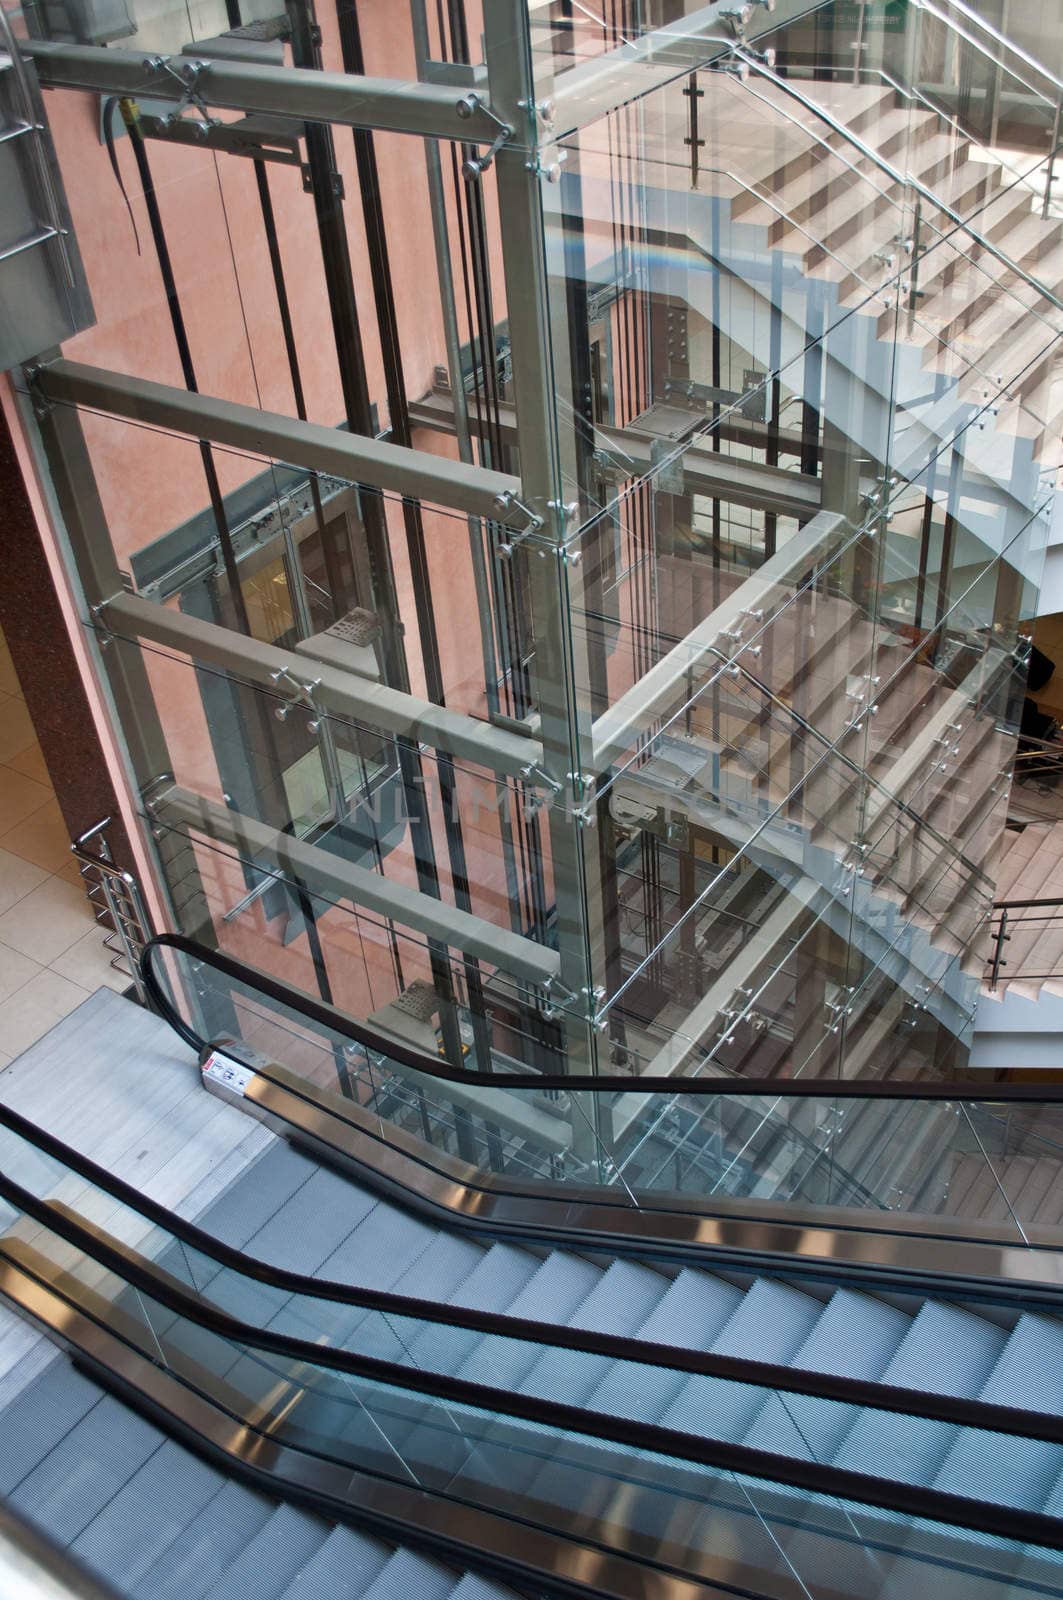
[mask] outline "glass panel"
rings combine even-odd
[[[626,1032],[631,1090],[590,1092],[506,1088],[505,1074],[551,1064],[522,1050],[519,1020],[494,1007],[491,1058],[499,1087],[434,1081],[394,1056],[357,1046],[349,1038],[181,953],[164,952],[174,1003],[197,1031],[277,1083],[432,1168],[483,1188],[548,1179],[539,1196],[564,1200],[564,1184],[599,1186],[603,1201],[652,1207],[686,1196],[710,1214],[720,1202],[744,1199],[799,1203],[829,1226],[837,1206],[874,1213],[876,1231],[915,1225],[936,1233],[993,1223],[1014,1243],[1059,1241],[1050,1193],[1063,1178],[1059,1108],[1046,1103],[1010,1108],[992,1103],[992,1087],[970,1102],[838,1097],[828,1081],[844,1058],[847,1073],[907,1079],[954,1076],[968,1044],[979,972],[967,975],[964,954],[928,947],[917,960],[909,928],[869,946],[860,966],[829,924],[807,911],[767,953],[768,934],[742,926],[735,912],[726,924],[747,941],[757,978],[710,1029],[685,1034],[670,1024]],[[822,1078],[822,1093],[799,1099],[750,1091],[728,1095],[692,1089],[699,1074],[730,1075],[753,1053],[779,1073]],[[808,1020],[799,1033],[806,1055],[789,1060],[785,1040],[795,1004]],[[673,1092],[639,1090],[637,1073],[676,1074]]]
[[[829,1498],[703,1464],[604,1441],[332,1368],[324,1351],[314,1362],[259,1348],[252,1332],[239,1339],[218,1336],[141,1289],[101,1275],[88,1255],[67,1263],[67,1247],[45,1228],[25,1234],[25,1220],[6,1209],[3,1251],[43,1278],[63,1267],[61,1294],[186,1388],[241,1419],[246,1427],[321,1464],[331,1464],[426,1490],[461,1503],[520,1517],[523,1523],[565,1533],[708,1580],[720,1572],[720,1550],[738,1552],[747,1579],[799,1572],[811,1593],[842,1571],[858,1580],[889,1552],[923,1582],[940,1569],[950,1583],[978,1569],[979,1587],[993,1593],[1061,1593],[1057,1554]],[[892,1415],[650,1368],[631,1369],[560,1349],[539,1355],[519,1341],[478,1341],[471,1359],[475,1377],[533,1400],[543,1388],[577,1401],[590,1391],[603,1411],[641,1417],[650,1406],[666,1425],[690,1431],[692,1418],[705,1419],[707,1439],[734,1439],[803,1461],[829,1459],[863,1468],[869,1454],[888,1459],[898,1480],[964,1490],[962,1475],[979,1452],[1007,1449],[1012,1468],[1021,1459],[1024,1472],[981,1476],[978,1490],[988,1502],[1008,1506],[1036,1480],[1050,1497],[1060,1464],[1060,1447],[1009,1439],[902,1415]],[[402,1344],[411,1366],[461,1354],[419,1338],[406,1320],[387,1328],[386,1349]],[[281,1315],[285,1333],[301,1329],[298,1312]]]

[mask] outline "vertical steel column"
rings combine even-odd
[[[331,125],[305,123],[307,155],[347,420],[352,430],[372,437],[372,413],[343,202],[343,186],[337,165]],[[386,679],[392,686],[408,691],[409,682],[391,558],[389,535],[381,497],[370,492],[361,498],[375,597],[381,613]],[[424,779],[417,745],[402,737],[396,741],[418,885],[423,892],[439,896],[439,885],[430,820],[424,800]],[[434,985],[440,1000],[440,1020],[446,1054],[453,1064],[461,1065],[462,1051],[448,950],[431,942],[428,949]],[[319,71],[322,65],[320,30],[314,17],[313,0],[285,0],[291,28],[293,60],[296,66]]]
[[[145,796],[160,779],[172,776],[171,759],[152,688],[140,651],[131,645],[108,642],[101,613],[107,602],[125,590],[76,407],[37,402],[34,409],[41,452],[48,467],[57,508],[86,604],[86,621],[96,627],[102,665],[114,706],[113,724],[120,730],[138,798]],[[173,908],[173,886],[188,887],[179,926],[202,942],[213,947],[217,942],[210,912],[198,871],[192,844],[168,829],[154,844],[164,887]]]
[[[564,289],[551,296],[540,190],[540,143],[527,11],[523,0],[485,0],[484,15],[486,57],[492,107],[514,132],[495,157],[521,476],[525,500],[539,517],[554,548],[531,549],[525,544],[534,637],[533,684],[540,717],[544,773],[558,791],[549,813],[550,846],[555,890],[561,985],[572,995],[563,1012],[567,1058],[575,1072],[597,1069],[597,1038],[591,1017],[595,1008],[595,975],[602,953],[592,949],[590,893],[596,864],[572,809],[584,809],[583,772],[591,772],[589,707],[579,707],[578,688],[588,684],[587,670],[579,671],[572,622],[573,602],[580,599],[564,548],[567,520],[563,502],[562,450],[554,406],[558,384],[554,350],[566,313]],[[581,1151],[593,1160],[593,1141]],[[573,1134],[580,1137],[578,1115]]]

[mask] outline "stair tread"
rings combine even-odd
[[[439,1564],[411,1551],[401,1549],[394,1552],[382,1569],[364,1592],[364,1600],[410,1600],[410,1596],[416,1596],[416,1600],[446,1600],[457,1586],[456,1575]]]
[[[68,1546],[109,1501],[165,1442],[165,1435],[144,1418],[105,1393],[8,1495],[11,1505],[45,1527],[58,1543]]]
[[[1004,1450],[999,1439],[969,1428],[959,1432],[934,1479],[934,1487],[957,1494],[975,1493],[991,1501],[1040,1511],[1063,1467],[1063,1446],[1030,1439],[1010,1438]],[[1017,1322],[978,1398],[985,1402],[1011,1406],[1057,1416],[1063,1415],[1063,1324],[1052,1318],[1026,1313]]]
[[[392,1554],[390,1546],[346,1526],[337,1526],[330,1531],[324,1541],[284,1590],[282,1600],[358,1600],[381,1572]]]
[[[226,1484],[224,1476],[173,1440],[167,1439],[85,1526],[72,1543],[72,1553],[103,1574],[121,1573],[124,1584],[134,1589],[156,1561],[180,1538],[196,1516],[200,1515]]]
[[[322,1519],[280,1503],[265,1523],[246,1544],[236,1558],[206,1591],[205,1600],[246,1600],[247,1595],[255,1595],[257,1600],[278,1600],[301,1569],[326,1540],[331,1526]]]
[[[922,1306],[881,1378],[883,1382],[949,1395],[970,1396],[981,1390],[1004,1344],[1006,1333],[985,1319],[943,1303],[928,1302]],[[864,1412],[856,1420],[833,1457],[835,1465],[864,1471],[871,1470],[904,1482],[929,1484],[936,1475],[958,1431],[950,1424],[902,1415]]]

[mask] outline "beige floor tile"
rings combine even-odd
[[[50,874],[45,870],[0,846],[0,915],[47,880]]]
[[[0,945],[0,1001],[5,1000],[15,993],[43,970],[42,965],[31,958],[6,946]]]
[[[6,1000],[0,1002],[0,1033],[6,1050],[16,1055],[26,1049],[88,997],[88,991],[53,971],[44,969]]]
[[[86,896],[76,886],[56,877],[52,877],[0,916],[0,943],[47,966],[80,939],[95,923]]]
[[[11,1063],[16,1058],[4,1051],[0,1051],[0,1072]]]
[[[77,884],[85,892],[85,880],[82,874],[80,862],[68,851],[67,857],[62,866],[57,869],[56,875],[69,882]]]
[[[54,796],[50,787],[10,767],[0,766],[0,836],[39,809]]]
[[[51,873],[60,872],[71,860],[69,835],[57,802],[53,799],[16,826],[0,834],[0,847],[36,864]]]
[[[8,762],[8,766],[19,772],[52,789],[51,781],[39,743],[35,740],[33,744],[15,756]]]
[[[122,993],[130,986],[130,976],[111,967],[112,953],[104,944],[104,930],[97,925],[91,928],[66,951],[50,964],[53,970],[91,991],[103,985]]]
[[[33,724],[24,701],[7,695],[0,705],[0,763],[6,764],[14,757],[29,748],[36,740]]]
[[[0,692],[8,695],[21,696],[21,689],[6,642],[0,642]]]

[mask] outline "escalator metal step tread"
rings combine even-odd
[[[306,1183],[293,1194],[247,1242],[246,1251],[260,1259],[293,1271],[332,1277],[334,1273],[323,1270],[323,1263],[332,1256],[369,1213],[378,1209],[373,1196],[329,1171],[318,1168]]]
[[[619,1260],[610,1265],[568,1321],[569,1327],[620,1335],[634,1335],[664,1294],[668,1281],[659,1273],[635,1263]],[[521,1391],[572,1404],[582,1404],[598,1385],[611,1364],[610,1359],[551,1347],[543,1352],[519,1385]]]
[[[431,1249],[408,1267],[391,1285],[394,1292],[434,1301],[451,1301],[487,1253],[484,1246],[460,1234],[441,1230],[432,1242]]]
[[[333,1527],[323,1543],[283,1592],[283,1600],[358,1600],[381,1572],[393,1553],[392,1547],[376,1539],[345,1526]]]
[[[450,1595],[449,1600],[515,1600],[513,1592],[507,1588],[480,1577],[473,1573],[465,1573]]]
[[[947,1304],[930,1301],[921,1308],[882,1377],[884,1382],[946,1395],[974,1397],[980,1393],[1007,1339],[1005,1331],[987,1320]],[[886,1475],[903,1482],[931,1484],[958,1432],[952,1425],[906,1415],[862,1412],[842,1442],[834,1458],[836,1465]]]
[[[323,1544],[331,1530],[331,1524],[288,1505],[278,1505],[268,1520],[247,1543],[227,1569],[214,1581],[206,1592],[204,1600],[246,1600],[251,1595],[257,1600],[278,1600],[299,1571]]]
[[[467,1308],[504,1312],[511,1308],[516,1298],[531,1280],[541,1264],[541,1258],[528,1251],[506,1243],[496,1243],[489,1248],[468,1276],[448,1298],[452,1304]]]
[[[786,1285],[761,1278],[754,1282],[710,1347],[713,1352],[781,1363],[788,1362],[806,1339],[823,1307],[821,1302]],[[658,1420],[665,1426],[696,1434],[706,1432],[705,1418],[712,1418],[711,1437],[733,1441],[740,1439],[752,1422],[763,1396],[750,1385],[696,1377],[686,1380],[663,1416]]]
[[[541,1265],[540,1258],[516,1247],[499,1243],[485,1252],[470,1273],[448,1298],[451,1303],[466,1308],[498,1312],[509,1311],[517,1295],[525,1288]],[[409,1352],[411,1358],[424,1361],[432,1370],[456,1372],[481,1342],[483,1336],[476,1332],[430,1324],[410,1341]],[[416,1265],[410,1276],[409,1288],[414,1289],[418,1284]]]
[[[536,1269],[508,1309],[513,1316],[553,1321],[557,1325],[568,1324],[603,1275],[601,1270],[582,1258],[559,1251],[538,1262]],[[470,1340],[466,1334],[433,1348],[433,1365],[439,1367],[448,1356],[465,1352],[455,1372],[463,1378],[503,1389],[517,1389],[537,1361],[541,1348],[529,1341],[491,1336],[472,1335],[471,1341],[460,1346],[458,1339]],[[390,1437],[414,1468],[434,1461],[441,1448],[433,1426],[422,1421],[406,1428],[396,1427]]]
[[[223,1475],[172,1440],[167,1439],[83,1529],[72,1543],[72,1552],[97,1571],[113,1579],[120,1578],[124,1588],[131,1590],[190,1524],[219,1493],[225,1482]]]
[[[1041,1510],[1063,1468],[1063,1446],[1015,1437],[1005,1440],[966,1428],[957,1435],[934,1480],[934,1487],[957,1493],[977,1493],[986,1500]],[[1063,1324],[1048,1317],[1026,1314],[1019,1319],[980,1394],[981,1400],[1063,1416]]]
[[[637,1332],[640,1339],[688,1349],[707,1350],[737,1308],[743,1291],[721,1279],[690,1269],[683,1269],[666,1291]],[[647,1422],[658,1422],[687,1380],[680,1373],[663,1369],[646,1368],[630,1362],[612,1363],[588,1403],[601,1412]]]
[[[60,1359],[51,1363],[42,1374],[18,1394],[0,1414],[0,1494],[10,1495],[15,1486],[31,1472],[100,1399],[101,1391],[68,1362]]]
[[[587,1297],[601,1275],[601,1270],[579,1257],[558,1251],[544,1259],[508,1309],[513,1316],[553,1321],[556,1325],[567,1324]],[[480,1339],[460,1368],[460,1377],[505,1388],[517,1386],[536,1361],[536,1345],[526,1341],[504,1339],[494,1336]]]
[[[400,1549],[394,1552],[379,1574],[364,1592],[364,1600],[447,1600],[457,1585],[457,1578],[454,1572],[410,1550]]]
[[[10,1504],[44,1527],[61,1545],[69,1545],[163,1443],[166,1437],[145,1419],[110,1396],[105,1394],[10,1493]]]
[[[876,1381],[881,1378],[910,1325],[912,1318],[874,1297],[838,1289],[819,1317],[807,1338],[788,1364],[794,1368]],[[743,1442],[750,1446],[816,1461],[829,1460],[855,1422],[858,1408],[791,1393],[768,1396],[756,1415]]]
[[[275,1509],[275,1502],[234,1481],[226,1481],[218,1493],[144,1575],[143,1579],[131,1590],[136,1600],[203,1600],[211,1586],[238,1557],[241,1551],[269,1521]]]
[[[438,1236],[434,1227],[381,1201],[355,1225],[352,1219],[345,1237],[337,1241],[331,1253],[319,1263],[314,1275],[336,1282],[387,1289],[415,1263],[422,1258]]]
[[[241,1249],[317,1170],[314,1163],[282,1139],[277,1139],[252,1165],[243,1171],[197,1220],[199,1226],[233,1248]]]
[[[1063,1518],[1063,1473],[1062,1471],[1045,1499],[1043,1510],[1049,1515],[1059,1518]]]

